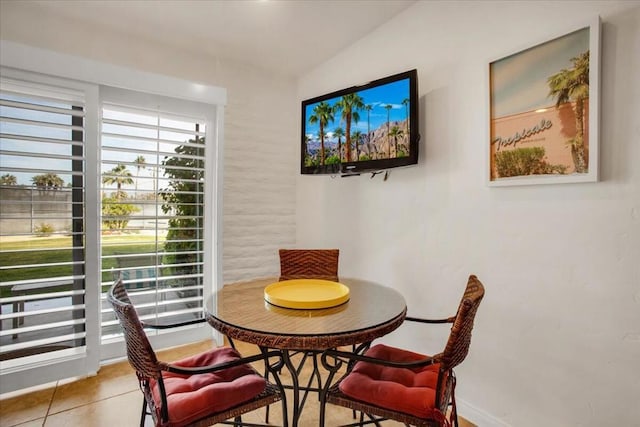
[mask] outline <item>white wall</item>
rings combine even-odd
[[[297,245],[305,247],[337,247],[341,249],[340,275],[365,277],[395,287],[405,295],[411,316],[436,317],[453,314],[468,275],[475,272],[487,287],[486,296],[480,308],[469,357],[458,370],[457,396],[463,401],[461,413],[481,425],[544,426],[640,426],[640,186],[640,7],[638,2],[420,2],[299,80],[298,97],[304,99],[412,68],[419,69],[421,148],[419,166],[393,171],[388,181],[367,176],[334,179],[320,176],[297,176]],[[488,62],[535,44],[598,16],[602,16],[602,58],[601,183],[498,188],[485,186],[485,146],[487,142]],[[385,341],[428,353],[442,350],[449,328],[404,326]]]
[[[3,1],[0,17],[0,38],[8,40],[132,68],[227,88],[228,102],[225,113],[223,266],[225,283],[279,274],[277,248],[293,246],[295,239],[295,202],[296,144],[292,143],[297,134],[295,116],[299,114],[295,94],[295,83],[292,78],[283,77],[238,63],[202,55],[197,46],[190,52],[140,39],[129,38],[111,31],[44,14],[32,13],[36,5]]]

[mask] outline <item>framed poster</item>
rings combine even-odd
[[[599,119],[600,20],[598,16],[591,24],[583,26],[541,43],[493,61],[489,65],[489,102],[490,106],[487,183],[492,186],[587,182],[598,181]]]

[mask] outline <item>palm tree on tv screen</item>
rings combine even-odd
[[[308,151],[308,145],[311,140],[311,139],[306,133],[304,136],[304,155],[305,163],[306,167],[311,165],[311,160]]]
[[[358,148],[359,142],[362,136],[362,132],[358,130],[357,130],[352,133],[351,138],[354,142],[354,145],[356,154],[355,161],[359,161],[359,152]]]
[[[576,136],[567,142],[571,147],[572,156],[576,173],[584,173],[588,172],[588,160],[587,149],[584,142],[584,115],[585,101],[589,96],[589,51],[587,51],[571,59],[573,67],[568,69],[563,69],[559,72],[549,77],[547,81],[550,89],[549,96],[556,98],[556,108],[559,108],[562,104],[575,101]]]
[[[345,135],[344,131],[340,126],[333,131],[334,136],[338,138],[338,157],[342,162],[342,142],[341,138]]]
[[[323,167],[325,164],[325,152],[324,139],[325,135],[324,128],[328,123],[334,121],[334,110],[329,104],[323,101],[316,105],[313,109],[313,114],[309,118],[309,123],[312,124],[319,123],[319,133],[321,145],[320,152],[320,163]]]
[[[387,133],[388,153],[388,158],[391,158],[391,153],[390,134],[390,127],[389,129],[390,123],[390,110],[392,109],[392,105],[390,104],[386,104],[383,108],[387,109]]]
[[[336,104],[334,108],[342,110],[341,119],[345,121],[346,145],[346,160],[347,162],[351,161],[351,123],[353,119],[357,123],[360,118],[358,111],[364,109],[364,102],[358,93],[352,93],[343,96]]]
[[[402,102],[402,105],[406,106],[405,107],[405,116],[406,120],[405,135],[409,137],[409,110],[410,100],[409,98],[405,98]]]
[[[369,153],[368,153],[370,158],[373,159],[372,155],[371,142],[370,120],[370,113],[373,108],[373,106],[369,104],[366,104],[364,108],[367,113],[367,144]]]
[[[394,138],[395,156],[396,157],[398,157],[398,138],[402,138],[404,136],[404,132],[399,126],[395,126],[393,127],[392,127],[389,133],[390,136]]]

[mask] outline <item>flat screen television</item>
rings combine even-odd
[[[413,70],[375,80],[363,85],[341,90],[302,101],[301,174],[322,174],[345,175],[384,170],[397,167],[412,165],[417,163],[419,142],[417,70]]]

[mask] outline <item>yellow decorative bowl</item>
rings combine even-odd
[[[264,297],[267,302],[273,305],[286,308],[299,309],[318,309],[334,307],[343,304],[349,300],[349,288],[342,283],[325,280],[313,279],[296,279],[291,280],[276,282],[265,287],[264,292]]]

